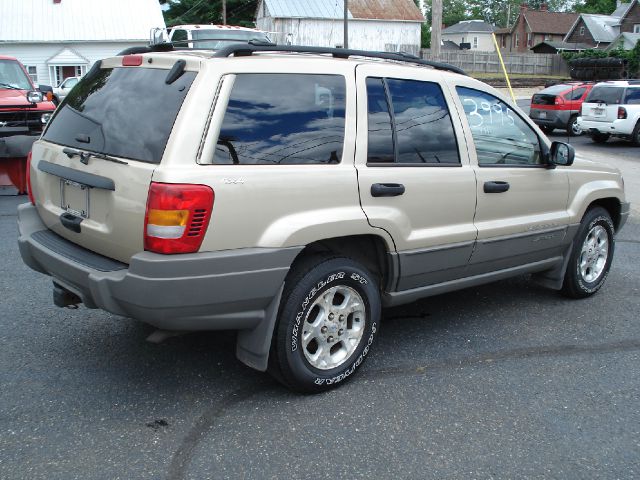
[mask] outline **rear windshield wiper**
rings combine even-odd
[[[17,90],[22,90],[22,89],[13,85],[7,83],[1,82],[0,83],[0,87],[2,87]]]
[[[90,157],[106,160],[115,163],[121,164],[128,165],[128,162],[118,159],[102,153],[84,152],[77,150],[69,148],[64,148],[63,153],[67,155],[70,159],[74,156],[79,156],[81,163],[87,165]]]

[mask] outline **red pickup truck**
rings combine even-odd
[[[26,193],[25,172],[26,158],[31,148],[33,141],[38,138],[55,109],[54,105],[47,96],[37,89],[21,63],[14,57],[0,56],[0,186],[12,186],[18,189],[18,193]]]

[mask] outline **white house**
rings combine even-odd
[[[259,0],[256,14],[256,27],[269,33],[279,43],[289,42],[296,45],[332,47],[343,46],[343,29],[344,7],[343,0]],[[420,48],[421,26],[425,18],[412,0],[348,0],[348,48],[381,51],[401,51],[418,54]]]
[[[467,43],[471,50],[491,52],[495,52],[495,45],[492,36],[494,30],[493,26],[481,20],[465,20],[457,23],[447,28],[442,31],[442,41],[448,41],[453,42],[459,46]]]
[[[65,78],[84,74],[98,60],[114,55],[128,47],[149,44],[150,30],[154,27],[165,27],[159,0],[0,0],[0,54],[16,57],[26,66],[35,83],[56,86]]]

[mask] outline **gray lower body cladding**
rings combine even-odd
[[[100,308],[115,314],[131,317],[162,329],[190,330],[254,329],[265,320],[270,303],[278,294],[291,264],[302,248],[257,248],[175,255],[162,255],[146,252],[134,255],[128,265],[112,261],[65,240],[47,229],[31,204],[24,204],[18,208],[18,221],[20,230],[19,247],[24,262],[33,269],[51,276],[54,282],[79,297],[88,308]]]
[[[553,128],[566,129],[571,115],[579,113],[578,111],[562,110],[553,110],[531,109],[530,118],[538,125],[542,127],[548,127]],[[544,112],[545,118],[541,118],[540,114]]]

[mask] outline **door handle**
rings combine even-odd
[[[507,182],[501,181],[488,181],[484,183],[484,193],[499,193],[508,191],[511,185]]]
[[[376,183],[371,185],[371,195],[374,197],[389,197],[403,195],[405,192],[405,187],[403,184],[391,183]]]

